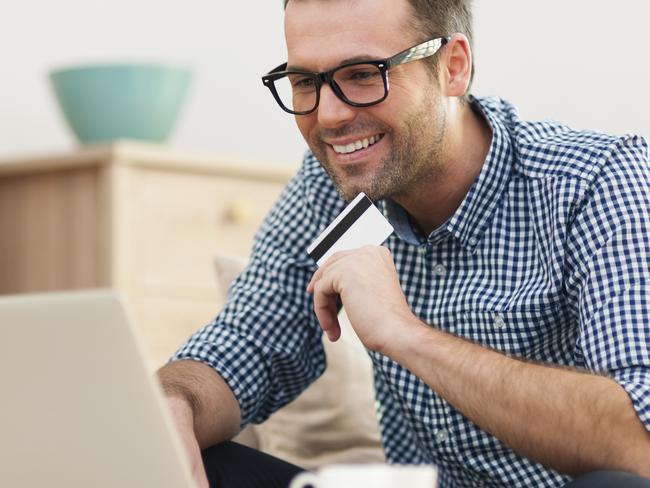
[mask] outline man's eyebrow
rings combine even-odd
[[[384,58],[374,55],[362,54],[364,55],[359,55],[349,58],[342,60],[338,65],[329,69],[335,69],[336,67],[351,63],[354,63],[368,61],[376,61]],[[295,65],[287,65],[286,70],[289,71],[297,71],[314,72],[310,70],[301,66]]]
[[[306,68],[296,65],[291,65],[287,64],[285,71],[298,71],[311,72],[313,71],[309,70]]]

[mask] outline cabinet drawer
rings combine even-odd
[[[167,172],[138,169],[129,180],[129,241],[131,245],[131,265],[136,286],[160,289],[173,288],[176,294],[179,288],[186,290],[190,296],[207,289],[214,290],[213,257],[218,253],[248,256],[255,232],[284,187],[284,182],[245,179],[196,173]]]

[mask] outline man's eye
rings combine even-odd
[[[379,70],[374,67],[365,67],[361,68],[351,69],[341,74],[341,81],[345,83],[352,83],[362,85],[374,84],[381,81],[381,74]]]
[[[309,77],[305,77],[299,78],[298,77],[291,80],[292,85],[294,89],[298,89],[301,90],[313,88],[314,84],[314,80],[313,79]]]
[[[352,73],[351,72],[350,79],[355,80],[361,81],[368,80],[372,78],[378,74],[375,69],[375,71],[374,72],[369,70],[365,70],[361,71],[356,71]]]

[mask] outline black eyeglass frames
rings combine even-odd
[[[384,101],[388,95],[389,87],[387,72],[392,67],[433,56],[451,39],[448,35],[427,40],[386,59],[347,63],[328,71],[318,73],[301,70],[287,70],[287,62],[280,65],[262,77],[263,84],[268,88],[281,108],[288,113],[298,115],[308,115],[318,108],[321,87],[325,83],[329,84],[332,90],[340,100],[354,107],[368,107]]]

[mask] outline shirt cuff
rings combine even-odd
[[[241,413],[240,429],[244,427],[255,420],[260,399],[268,381],[268,376],[261,357],[254,352],[255,347],[241,347],[242,340],[240,336],[234,337],[231,331],[224,329],[211,342],[194,337],[173,355],[169,362],[185,360],[191,360],[201,362],[213,368],[225,381],[233,393],[239,405]],[[237,347],[231,346],[238,343]]]

